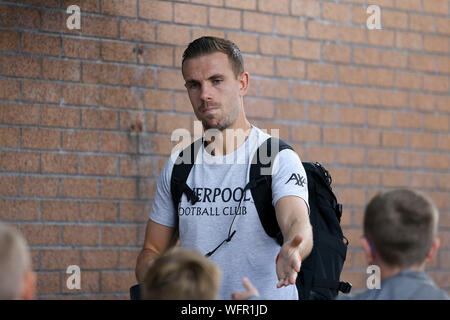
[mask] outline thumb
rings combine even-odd
[[[303,238],[299,235],[297,235],[292,239],[291,244],[291,248],[294,248],[299,246],[303,240]]]

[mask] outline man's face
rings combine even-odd
[[[221,52],[214,53],[186,60],[183,65],[182,71],[189,97],[196,116],[203,124],[203,126],[206,130],[212,128],[223,130],[233,125],[239,117],[241,106],[241,98],[245,93],[242,87],[242,81],[236,79],[227,55]]]

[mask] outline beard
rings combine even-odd
[[[215,125],[211,125],[208,121],[207,119],[202,119],[201,121],[205,130],[212,129],[216,129],[220,131],[222,131],[228,128],[233,125],[236,121],[239,115],[239,109],[240,108],[236,107],[231,109],[228,113],[223,115],[220,119],[218,119],[216,124]],[[207,106],[215,106],[220,108],[220,110],[224,110],[222,106],[218,104],[212,104]],[[201,109],[201,110],[205,110],[206,106]]]

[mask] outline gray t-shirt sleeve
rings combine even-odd
[[[275,159],[274,162],[272,174],[272,203],[274,207],[279,199],[286,196],[296,196],[304,200],[307,205],[309,211],[307,179],[306,173],[301,161],[297,153],[289,149],[285,149],[280,152]]]
[[[170,156],[163,168],[159,179],[157,185],[154,199],[151,212],[149,218],[153,221],[160,224],[170,227],[176,227],[176,218],[177,218],[175,210],[173,206],[171,195],[170,181],[174,164]]]

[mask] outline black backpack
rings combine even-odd
[[[348,245],[348,241],[344,236],[340,224],[340,220],[342,213],[342,205],[338,203],[331,187],[332,180],[327,170],[319,163],[303,162],[307,177],[310,211],[310,220],[313,231],[313,248],[311,253],[302,263],[301,269],[298,275],[296,284],[300,300],[311,300],[334,299],[340,291],[344,293],[349,293],[351,289],[351,284],[339,281],[346,255]],[[285,149],[294,149],[282,140],[271,137],[260,146],[255,154],[250,168],[249,181],[244,190],[250,189],[260,219],[266,233],[281,245],[283,241],[281,232],[276,219],[275,209],[272,204],[271,175],[261,174],[261,169],[270,168],[278,152]],[[173,203],[176,213],[183,193],[193,205],[200,200],[186,182],[197,154],[203,142],[200,138],[183,150],[179,155],[174,165],[171,180],[171,190]],[[272,153],[272,145],[277,146]],[[227,241],[231,240],[231,236]]]

